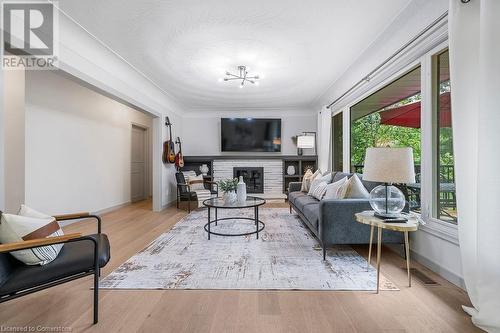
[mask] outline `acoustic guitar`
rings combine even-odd
[[[163,145],[163,152],[162,157],[163,163],[175,163],[175,146],[173,141],[172,140],[172,132],[170,120],[167,116],[165,124],[169,130],[169,140],[165,141]]]
[[[178,136],[176,142],[179,146],[179,149],[175,157],[175,164],[178,169],[184,167],[184,162],[182,152],[181,142],[179,137]]]

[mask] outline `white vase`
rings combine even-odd
[[[224,192],[223,199],[226,203],[233,203],[237,200],[237,196],[235,191],[234,190],[232,191]]]
[[[243,180],[243,178],[241,175],[239,178],[239,181],[237,185],[237,201],[241,203],[246,201],[247,197],[247,194],[246,185]]]
[[[209,169],[207,165],[208,164],[202,164],[199,169],[202,174],[203,175],[207,175],[209,170]]]
[[[293,165],[289,165],[287,168],[287,174],[290,175],[294,175],[296,171],[295,172],[295,167]]]

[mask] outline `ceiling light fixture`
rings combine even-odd
[[[238,87],[243,88],[243,87],[246,81],[247,82],[257,85],[260,83],[256,80],[260,79],[259,75],[249,76],[248,77],[248,72],[249,68],[243,65],[241,65],[237,67],[239,74],[233,74],[228,71],[226,71],[226,77],[219,79],[219,81],[224,81],[241,80],[240,86]]]

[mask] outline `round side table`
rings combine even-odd
[[[385,229],[404,233],[408,281],[409,287],[411,287],[410,259],[409,238],[409,232],[417,231],[419,222],[416,217],[408,216],[408,221],[403,223],[388,223],[381,219],[374,216],[374,211],[365,211],[360,213],[355,214],[356,221],[363,224],[370,225],[370,236],[368,260],[368,268],[370,264],[372,245],[374,230],[375,226],[377,229],[377,261],[376,265],[377,271],[377,293],[379,293],[380,271],[381,248],[382,238],[382,230]]]

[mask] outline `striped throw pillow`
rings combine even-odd
[[[314,188],[310,194],[312,196],[319,200],[321,200],[325,194],[328,185],[327,182],[321,182]]]
[[[9,243],[63,235],[63,232],[55,218],[36,211],[24,205],[22,205],[17,215],[2,213],[0,221],[0,243]],[[54,260],[62,249],[63,244],[57,244],[30,249],[11,252],[11,255],[20,261],[28,265],[44,265]]]
[[[199,176],[194,175],[196,176],[189,175],[187,181],[190,186],[191,191],[201,190],[205,190],[203,176],[201,173]]]

